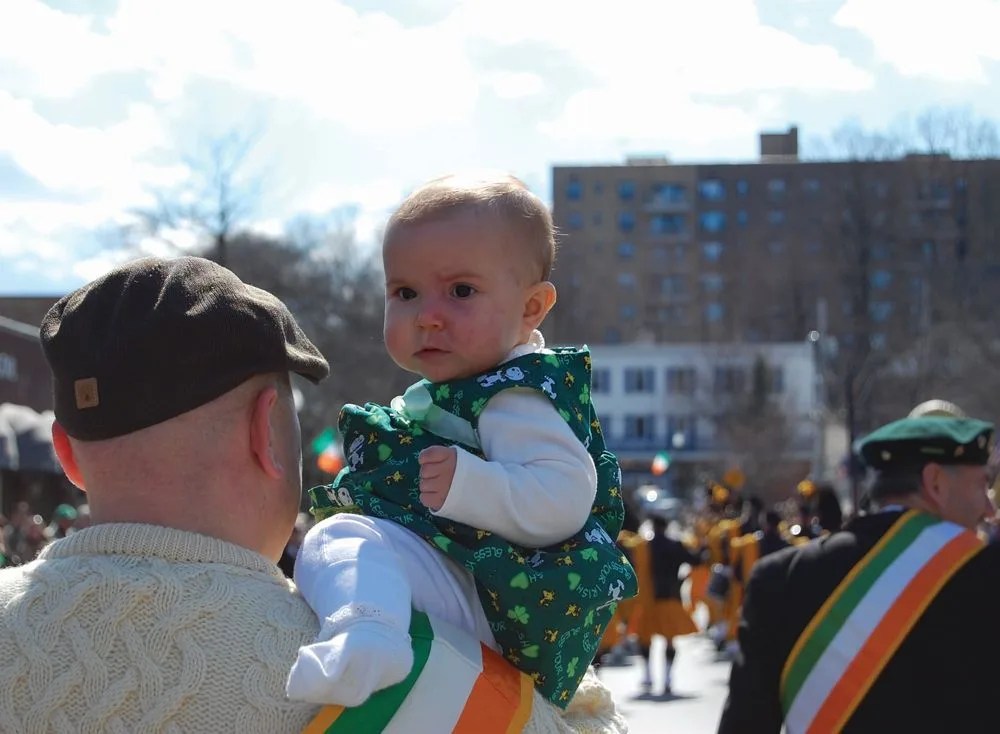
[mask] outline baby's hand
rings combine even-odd
[[[456,469],[457,461],[457,451],[454,447],[438,446],[432,446],[421,451],[418,458],[420,466],[420,502],[433,511],[440,510],[448,495]]]

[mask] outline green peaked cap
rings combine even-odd
[[[901,419],[880,427],[861,440],[857,446],[857,451],[868,466],[880,471],[897,469],[918,468],[930,462],[947,465],[986,465],[993,447],[994,424],[975,419],[934,416]]]

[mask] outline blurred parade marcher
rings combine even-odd
[[[24,562],[22,559],[26,552],[25,546],[28,526],[33,515],[29,503],[25,501],[19,501],[15,505],[7,523],[3,529],[5,545],[8,553],[10,566]]]
[[[47,535],[47,529],[42,515],[30,515],[22,525],[24,532],[24,537],[19,549],[19,563],[25,564],[35,559],[38,554],[49,542]]]
[[[593,663],[595,671],[606,664],[618,664],[623,663],[633,635],[629,628],[629,620],[633,618],[638,597],[634,596],[619,602],[599,644]],[[626,504],[626,516],[623,528],[618,534],[616,545],[634,567],[631,550],[639,541],[637,515],[629,510]],[[623,529],[630,524],[635,530]]]
[[[91,518],[89,504],[85,503],[77,506],[77,516],[73,524],[73,532],[88,528],[91,524]]]
[[[729,561],[730,542],[740,535],[740,521],[736,515],[731,491],[720,484],[711,484],[710,489],[711,506],[717,511],[716,519],[707,532],[706,553],[706,562],[710,570],[710,575],[706,593],[709,608],[716,622],[708,630],[719,651],[726,645],[730,627],[738,611],[733,605],[731,590],[731,571]]]
[[[729,695],[719,727],[719,733],[754,732],[778,734],[784,724],[789,734],[804,732],[931,731],[996,732],[996,715],[989,703],[1000,686],[1000,638],[982,631],[1000,616],[1000,545],[984,545],[972,531],[988,510],[985,466],[992,444],[993,424],[967,418],[905,418],[878,429],[859,442],[859,454],[876,475],[870,494],[879,511],[852,519],[843,530],[807,544],[773,554],[759,563],[751,576],[740,628],[741,657],[732,666]]]
[[[843,525],[843,511],[837,493],[832,485],[828,483],[820,483],[817,487],[814,502],[815,509],[814,514],[814,525],[818,530],[818,535],[824,535],[841,530]]]
[[[53,512],[52,520],[45,531],[45,535],[48,540],[52,540],[65,537],[74,531],[74,526],[78,516],[78,512],[76,508],[71,505],[63,503],[57,506]]]
[[[710,564],[706,561],[693,567],[688,576],[688,590],[687,597],[684,602],[686,611],[694,618],[699,607],[703,606],[708,612],[707,629],[718,623],[718,605],[709,603],[708,586],[710,575]],[[702,559],[708,559],[708,534],[714,522],[708,515],[706,510],[698,514],[693,521],[690,534],[687,539],[689,548]]]
[[[673,639],[678,636],[697,633],[698,629],[681,602],[680,592],[682,580],[678,572],[685,563],[693,567],[701,562],[699,556],[692,552],[680,541],[667,536],[667,520],[659,515],[652,515],[646,536],[637,535],[623,541],[635,569],[639,583],[639,593],[630,609],[627,629],[637,637],[644,666],[642,687],[645,692],[650,692],[652,687],[652,674],[650,652],[653,637],[657,635],[664,637],[666,641],[663,696],[671,693],[671,673],[676,654]]]
[[[6,529],[8,525],[8,519],[0,512],[0,569],[11,564],[10,554],[9,553],[6,546]]]

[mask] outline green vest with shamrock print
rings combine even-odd
[[[422,537],[472,573],[492,631],[504,657],[533,678],[537,689],[555,704],[565,708],[586,672],[619,600],[634,596],[638,588],[633,570],[615,543],[624,518],[618,461],[607,449],[590,396],[590,357],[588,349],[557,348],[518,357],[476,377],[442,383],[418,382],[389,408],[373,404],[344,406],[339,424],[348,464],[332,484],[312,489],[313,513],[320,518],[344,509],[397,522]],[[598,474],[597,494],[585,527],[565,541],[540,549],[518,546],[490,532],[434,515],[419,502],[417,455],[431,445],[456,444],[482,458],[477,434],[478,418],[489,399],[505,388],[534,388],[544,394],[592,455]]]

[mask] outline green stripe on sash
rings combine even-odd
[[[376,692],[359,707],[345,708],[330,727],[326,730],[326,734],[383,731],[390,721],[395,715],[421,675],[429,657],[434,636],[432,627],[426,614],[413,609],[409,631],[412,639],[414,663],[409,675],[400,683]]]
[[[939,518],[923,513],[915,513],[908,519],[900,521],[890,532],[894,533],[879,553],[868,558],[867,562],[850,584],[841,589],[841,593],[805,642],[792,662],[781,689],[782,708],[787,712],[810,672],[857,605],[886,569],[926,528],[941,522]]]

